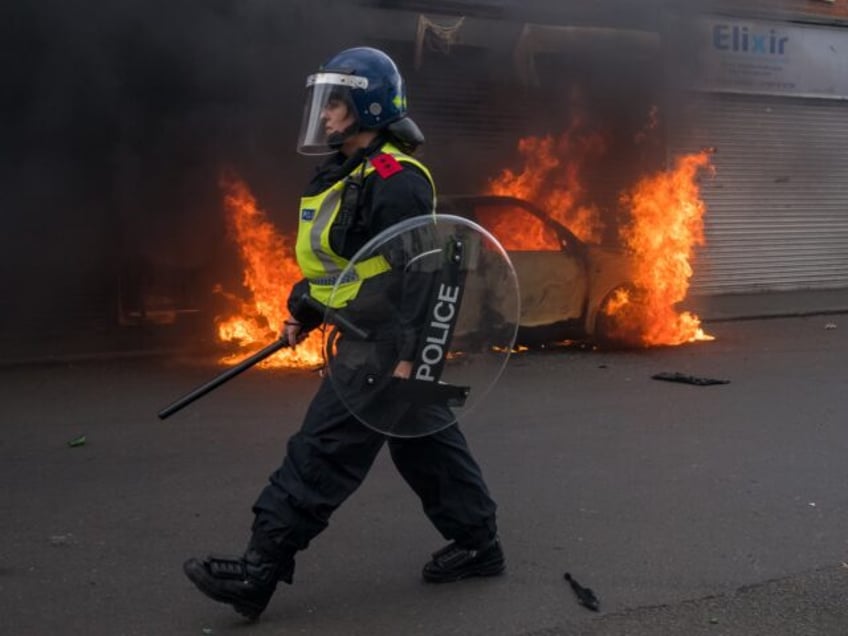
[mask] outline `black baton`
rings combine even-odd
[[[281,337],[236,365],[195,389],[162,410],[158,414],[159,419],[165,419],[226,382],[283,348],[289,346],[288,341],[285,337]],[[351,333],[361,339],[366,340],[369,336],[368,332],[358,327],[338,311],[328,310],[324,305],[305,294],[302,300],[318,311],[326,311],[327,319],[341,328],[343,332]]]
[[[282,348],[289,346],[288,339],[280,338],[226,371],[200,386],[160,411],[157,416],[163,420],[175,413],[234,377],[268,357]]]

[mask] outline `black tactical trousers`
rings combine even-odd
[[[431,435],[417,438],[390,438],[368,428],[353,417],[338,397],[329,379],[324,379],[308,410],[301,430],[289,439],[286,456],[281,467],[273,473],[254,506],[254,542],[263,545],[274,544],[286,555],[305,549],[311,540],[327,527],[331,514],[363,481],[384,443],[388,444],[393,461],[402,476],[420,498],[426,515],[445,538],[471,548],[493,539],[496,532],[496,505],[489,494],[478,465],[471,454],[464,436],[455,424]]]

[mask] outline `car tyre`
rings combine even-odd
[[[624,284],[615,288],[606,295],[599,305],[595,321],[594,338],[597,344],[603,348],[616,349],[636,348],[642,345],[642,336],[643,328],[640,320],[645,314],[638,308],[643,302],[644,295],[634,284]],[[618,297],[623,292],[629,296],[629,307],[624,311],[609,314],[609,307],[617,302]]]

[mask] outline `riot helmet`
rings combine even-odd
[[[342,51],[323,64],[317,73],[308,76],[306,83],[307,93],[297,148],[301,154],[312,155],[327,154],[339,148],[346,139],[362,130],[380,130],[404,118],[407,114],[405,84],[393,60],[382,51],[367,47],[357,47]],[[351,122],[345,129],[328,132],[326,125],[328,111],[343,106],[347,108]]]

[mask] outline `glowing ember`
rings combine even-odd
[[[713,340],[701,330],[699,318],[689,312],[677,313],[673,306],[685,298],[692,273],[690,262],[694,245],[704,245],[703,222],[704,204],[700,199],[695,177],[699,171],[710,166],[709,154],[705,151],[680,157],[672,170],[643,178],[628,192],[621,195],[621,203],[630,210],[631,220],[619,230],[622,242],[636,254],[636,271],[631,273],[638,292],[638,299],[622,291],[605,309],[606,313],[616,317],[616,324],[626,325],[628,334],[637,333],[643,345],[674,345],[701,340]]]
[[[294,258],[294,245],[292,240],[278,233],[264,211],[257,207],[256,201],[245,184],[234,176],[227,176],[222,179],[228,233],[237,246],[244,265],[243,285],[251,294],[251,298],[243,299],[218,287],[217,291],[232,301],[237,308],[235,315],[218,321],[218,336],[223,341],[237,344],[245,350],[222,360],[224,364],[235,364],[251,353],[277,339],[284,320],[288,315],[285,304],[288,291],[302,276]],[[315,331],[295,349],[283,349],[259,364],[263,367],[313,367],[322,363],[322,338],[319,331]]]

